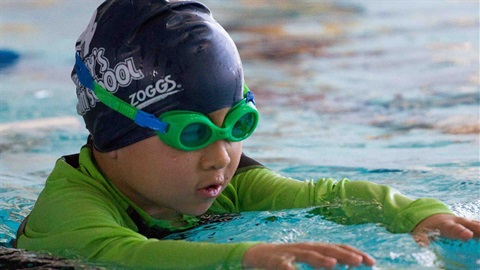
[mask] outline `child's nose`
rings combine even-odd
[[[229,147],[229,143],[224,140],[218,140],[203,148],[204,155],[201,160],[202,164],[201,164],[204,169],[220,169],[224,168],[231,162],[229,150],[228,152]]]

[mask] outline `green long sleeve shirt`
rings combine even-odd
[[[61,158],[57,162],[26,223],[17,240],[17,247],[35,251],[47,251],[55,255],[70,258],[83,258],[94,261],[112,263],[132,268],[191,269],[241,268],[242,254],[256,242],[226,243],[215,243],[193,242],[181,240],[163,240],[159,237],[152,237],[141,233],[152,229],[163,233],[192,227],[198,224],[199,219],[195,217],[185,217],[185,226],[177,228],[167,221],[154,219],[137,206],[118,190],[96,167],[90,147],[84,146],[79,155]],[[314,181],[299,181],[284,177],[254,162],[248,162],[240,166],[230,183],[209,209],[212,214],[237,213],[245,211],[274,210],[318,206],[322,215],[335,221],[350,224],[369,222],[380,222],[390,231],[401,233],[409,232],[421,221],[431,215],[441,213],[452,213],[446,205],[437,200],[426,198],[414,200],[402,195],[392,188],[364,181],[321,179]],[[243,155],[241,164],[251,160]]]

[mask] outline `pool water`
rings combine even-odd
[[[278,1],[248,0],[222,1],[210,0],[205,2],[236,42],[243,60],[246,81],[255,93],[262,119],[256,133],[244,143],[244,152],[284,175],[302,180],[326,177],[368,180],[394,187],[414,198],[427,196],[441,198],[457,215],[480,220],[480,174],[479,141],[480,127],[479,56],[479,1]],[[87,137],[80,117],[76,115],[74,87],[69,78],[74,59],[74,44],[100,1],[25,1],[2,0],[0,6],[0,246],[10,247],[20,222],[29,213],[58,156],[77,152]],[[200,227],[172,238],[183,237],[192,241],[231,242],[250,240],[278,242],[319,241],[347,243],[365,251],[377,258],[375,269],[480,268],[480,245],[478,241],[463,242],[439,239],[427,248],[419,247],[408,234],[392,234],[376,224],[367,224],[348,226],[336,224],[316,214],[314,208],[281,211],[244,213],[237,219],[228,222]]]

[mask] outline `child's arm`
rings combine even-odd
[[[383,224],[389,231],[399,233],[407,233],[412,231],[419,222],[432,215],[439,214],[452,214],[451,210],[444,204],[438,200],[429,198],[414,199],[407,197],[390,187],[365,181],[350,181],[346,179],[339,181],[326,178],[315,181],[299,181],[284,177],[265,168],[255,168],[239,174],[232,179],[232,190],[226,189],[219,200],[211,207],[213,211],[225,210],[230,211],[273,210],[319,206],[313,211],[331,220],[345,224],[355,224],[371,222]],[[230,203],[225,197],[231,197]]]

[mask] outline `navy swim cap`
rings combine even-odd
[[[167,111],[176,110],[188,110],[207,114],[220,109],[231,107],[242,99],[243,71],[241,62],[236,46],[228,34],[213,18],[208,8],[203,4],[193,1],[140,0],[131,1],[121,0],[108,0],[98,7],[89,24],[76,43],[76,50],[88,68],[95,81],[119,98],[142,110],[157,116]],[[154,131],[137,125],[130,119],[102,104],[91,91],[80,84],[74,68],[71,78],[77,86],[77,112],[83,116],[87,128],[92,136],[95,147],[100,151],[105,152],[117,149],[155,135]]]

